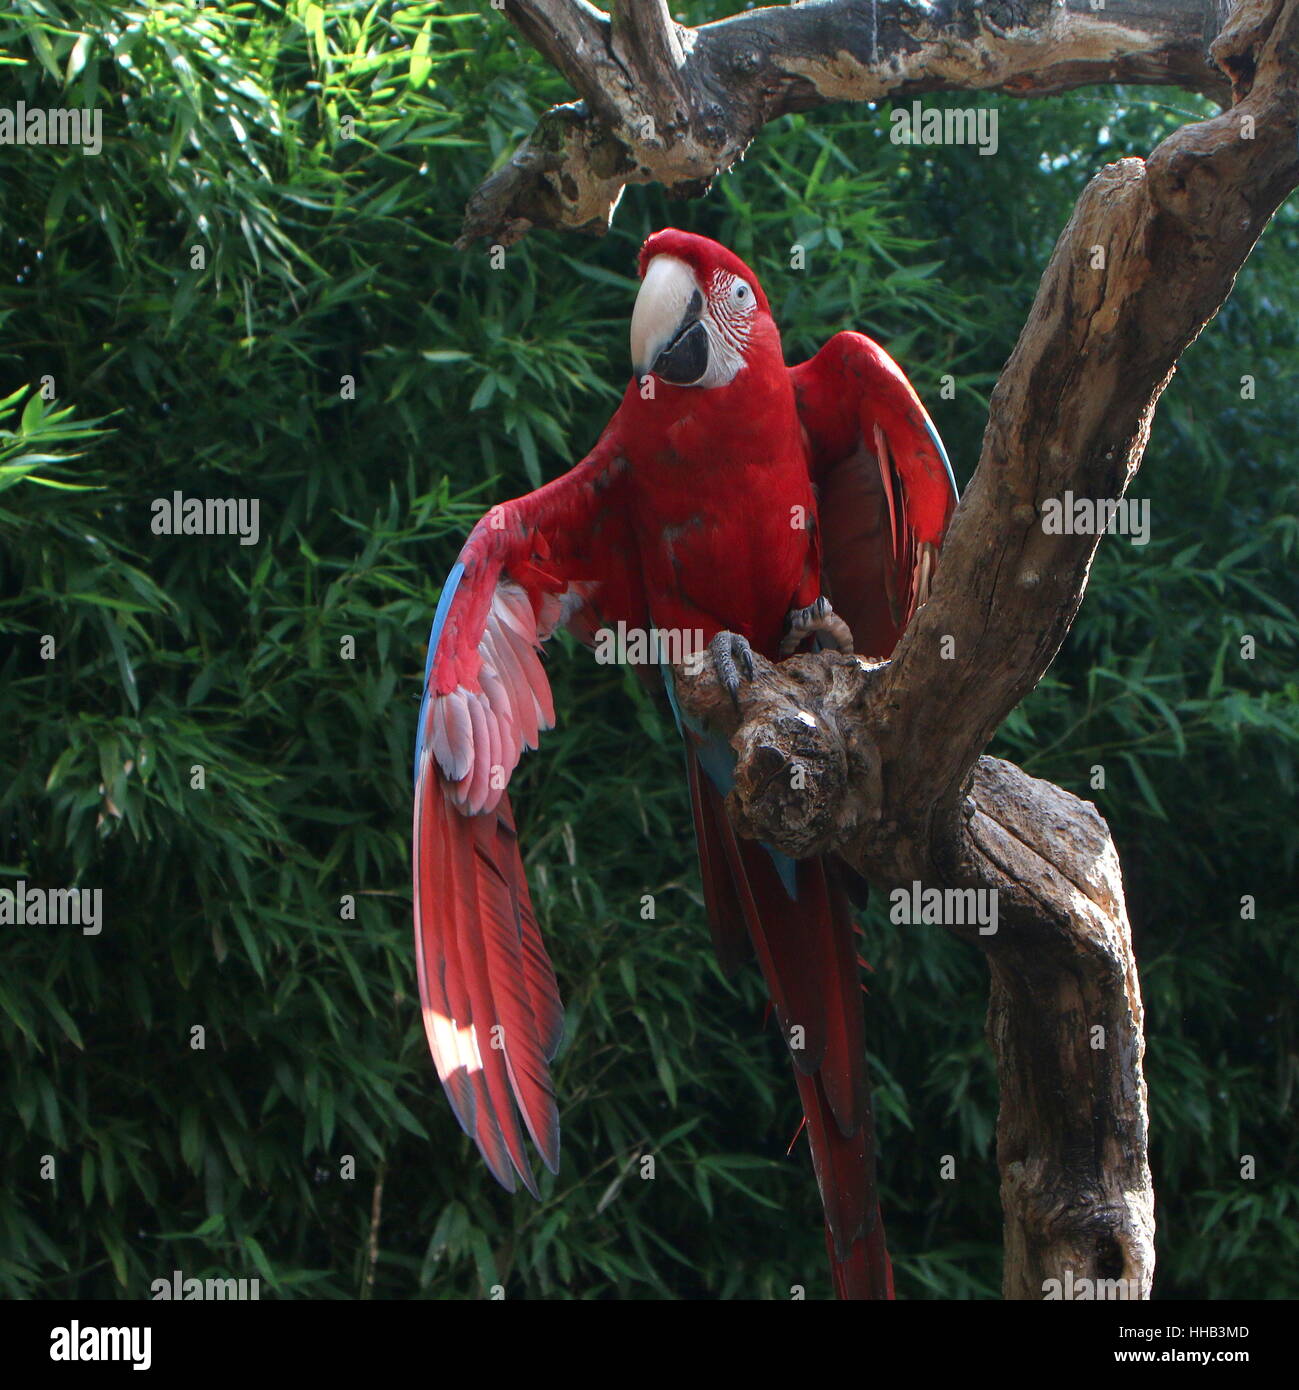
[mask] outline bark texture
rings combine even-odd
[[[1208,51],[1230,8],[1229,0],[1103,0],[984,0],[836,0],[751,10],[694,29],[674,22],[664,0],[620,0],[609,15],[582,0],[503,0],[504,14],[536,49],[568,79],[580,101],[552,108],[506,164],[483,183],[468,203],[460,245],[482,236],[505,246],[537,227],[604,233],[626,185],[658,181],[679,197],[697,196],[740,158],[767,121],[836,101],[909,101],[926,93],[959,90],[997,92],[1017,97],[1049,94],[1100,83],[1171,84],[1227,100],[1230,86]]]

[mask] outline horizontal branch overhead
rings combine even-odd
[[[1180,86],[1226,102],[1231,88],[1208,54],[1230,7],[1229,0],[1061,0],[835,0],[752,10],[694,29],[674,22],[664,0],[637,0],[616,6],[611,16],[582,0],[504,0],[504,12],[534,48],[566,77],[580,100],[545,112],[527,141],[471,196],[459,244],[483,237],[507,245],[537,227],[604,233],[627,184],[658,182],[683,197],[698,194],[739,159],[766,123],[784,114],[842,101],[900,101],[936,91],[977,91],[1036,97],[1091,85],[1124,82]]]

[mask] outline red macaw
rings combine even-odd
[[[525,1131],[548,1168],[557,1172],[560,1127],[548,1069],[563,1030],[560,997],[529,898],[505,785],[521,756],[555,720],[539,645],[562,623],[590,643],[601,627],[700,633],[733,697],[752,649],[773,660],[810,637],[846,646],[843,619],[859,652],[886,657],[928,589],[957,493],[945,451],[919,398],[896,363],[871,338],[839,332],[809,362],[788,369],[766,296],[752,271],[729,250],[702,236],[668,228],[648,238],[638,258],[641,283],[631,321],[632,380],[594,450],[572,470],[530,494],[494,507],[475,526],[445,584],[432,626],[415,754],[414,907],[418,977],[427,1039],[451,1107],[501,1185],[537,1192],[526,1151]],[[726,968],[756,952],[793,1063],[825,1214],[827,1244],[836,1291],[844,1298],[892,1297],[892,1279],[877,1202],[861,993],[845,867],[828,858],[795,862],[736,835],[724,810],[730,753],[686,724],[688,775],[708,916]]]

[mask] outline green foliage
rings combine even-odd
[[[561,644],[550,662],[561,726],[519,772],[515,799],[534,896],[569,1010],[557,1075],[566,1149],[539,1202],[499,1191],[454,1123],[429,1065],[413,993],[408,878],[410,752],[428,622],[461,536],[488,503],[552,477],[590,447],[623,382],[635,246],[651,228],[677,221],[732,244],[762,275],[794,359],[846,325],[875,333],[899,356],[932,407],[963,481],[976,459],[988,395],[1078,188],[1105,159],[1146,149],[1187,115],[1164,93],[1000,104],[1000,152],[893,146],[884,114],[850,108],[778,121],[706,201],[669,205],[658,189],[630,189],[605,243],[538,235],[509,252],[504,271],[451,246],[468,192],[564,87],[485,4],[131,5],[42,0],[0,17],[2,103],[103,108],[104,151],[0,146],[0,722],[0,829],[4,880],[103,890],[104,931],[6,926],[0,1019],[5,1054],[0,1289],[8,1295],[144,1296],[157,1277],[258,1275],[266,1296],[466,1297],[502,1282],[510,1297],[787,1297],[791,1283],[828,1293],[816,1200],[791,1083],[754,972],[725,982],[707,941],[676,735],[639,685]],[[1138,493],[1152,499],[1152,544],[1104,543],[1081,617],[1050,675],[1004,728],[997,750],[1099,802],[1123,852],[1145,986],[1162,1291],[1197,1296],[1294,1296],[1295,903],[1296,504],[1291,433],[1299,294],[1287,271],[1299,238],[1292,210],[1271,227],[1225,312],[1188,354],[1160,407]],[[981,1033],[986,981],[978,957],[935,930],[893,927],[878,910],[868,920],[870,1017],[887,1214],[904,1296],[994,1297],[999,1277],[994,1078]],[[154,533],[153,501],[184,496],[258,498],[260,541]]]

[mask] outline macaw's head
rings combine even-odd
[[[640,251],[639,270],[642,282],[633,311],[630,333],[632,364],[638,381],[650,374],[671,385],[713,388],[730,385],[744,368],[762,363],[783,363],[778,334],[764,293],[752,271],[727,248],[705,237],[670,228],[651,235]]]

